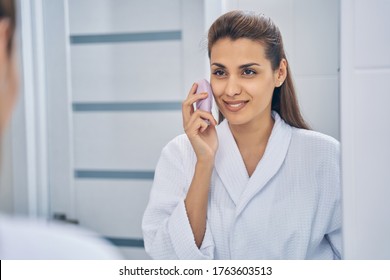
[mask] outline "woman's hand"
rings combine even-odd
[[[199,110],[194,111],[193,105],[196,101],[207,98],[207,93],[195,94],[198,85],[195,83],[192,87],[186,99],[182,104],[183,126],[197,157],[197,162],[191,184],[184,202],[196,245],[200,248],[203,241],[206,229],[207,210],[208,196],[215,156],[218,146],[218,140],[215,126],[217,123],[211,113],[205,111]]]
[[[198,161],[213,162],[218,146],[218,140],[215,127],[217,123],[212,114],[208,112],[200,110],[194,111],[193,105],[196,101],[207,98],[207,93],[195,94],[198,85],[194,83],[187,97],[182,104],[183,126],[197,157]]]

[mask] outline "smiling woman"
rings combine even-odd
[[[281,33],[278,27],[274,24],[272,20],[263,15],[254,23],[251,17],[243,17],[240,13],[228,13],[226,17],[218,20],[211,26],[208,36],[208,54],[212,65],[221,65],[213,61],[220,58],[215,56],[224,54],[223,58],[237,61],[243,61],[254,58],[254,62],[250,62],[239,66],[239,70],[246,75],[250,73],[252,75],[261,74],[260,80],[265,80],[265,74],[273,76],[272,90],[268,89],[268,93],[272,92],[272,109],[278,113],[286,123],[298,128],[309,128],[303,119],[300,112],[291,75],[291,71],[288,64]],[[249,67],[256,64],[261,73]],[[218,76],[222,73],[214,73],[215,70],[212,66],[212,72]],[[220,114],[220,121],[224,118],[224,114]]]
[[[233,11],[223,15],[211,25],[208,36],[208,48],[211,71],[211,86],[221,117],[219,126],[211,113],[193,109],[193,103],[208,96],[195,93],[198,85],[193,85],[182,105],[183,125],[186,133],[175,138],[163,149],[156,171],[148,206],[144,214],[143,228],[146,251],[154,258],[163,259],[341,259],[341,220],[339,164],[339,143],[331,137],[309,130],[300,113],[280,32],[271,19],[262,14],[239,11]]]

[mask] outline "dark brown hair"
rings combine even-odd
[[[211,50],[213,45],[219,40],[224,38],[228,38],[232,40],[243,38],[249,39],[260,43],[264,46],[267,60],[270,60],[272,69],[277,70],[282,59],[287,59],[285,53],[281,34],[278,28],[271,19],[263,14],[259,14],[254,12],[248,12],[236,10],[227,13],[219,17],[211,26],[208,33],[208,56],[211,57]],[[271,109],[277,112],[284,121],[290,125],[299,128],[309,129],[300,112],[298,102],[296,96],[290,69],[287,62],[287,77],[281,87],[276,87],[273,93]],[[223,115],[219,111],[219,122],[223,120]]]
[[[11,52],[12,48],[14,31],[15,29],[16,22],[15,5],[14,0],[0,0],[0,20],[6,18],[9,20],[10,24],[10,36],[8,45],[8,49],[9,53]]]

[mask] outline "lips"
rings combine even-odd
[[[246,104],[250,101],[245,101],[241,100],[243,101],[223,101],[226,109],[232,112],[236,112],[240,110],[246,106]]]

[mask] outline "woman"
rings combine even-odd
[[[90,232],[84,231],[77,228],[63,225],[48,224],[41,220],[41,222],[19,218],[8,217],[4,215],[0,215],[0,260],[11,259],[121,259],[121,255],[112,247],[106,242]],[[13,46],[13,37],[15,26],[15,12],[13,0],[0,0],[0,143],[2,138],[4,130],[9,119],[16,99],[18,83],[17,74],[15,70],[15,63]]]
[[[186,134],[176,137],[164,148],[157,166],[149,203],[144,215],[143,228],[146,250],[153,258],[164,259],[341,259],[341,220],[339,166],[339,143],[331,137],[309,130],[300,114],[280,32],[271,19],[263,15],[238,11],[233,11],[219,17],[210,28],[208,35],[208,52],[210,60],[212,88],[222,121],[219,125],[210,113],[202,111],[193,111],[192,104],[208,95],[195,95],[197,84],[193,85],[182,107],[183,123]]]

